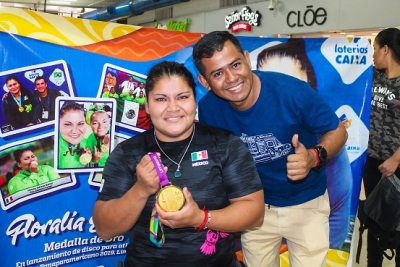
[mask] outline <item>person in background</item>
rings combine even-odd
[[[4,95],[2,99],[2,107],[3,115],[8,123],[15,129],[22,128],[40,123],[41,108],[37,98],[35,97],[34,93],[30,91],[22,86],[20,81],[15,75],[11,75],[6,78],[6,85],[9,91],[9,92]]]
[[[144,92],[140,92],[138,96],[137,95],[133,101],[133,102],[137,103],[141,105],[144,105],[146,102],[146,98],[144,94]]]
[[[325,167],[327,175],[327,187],[329,198],[330,207],[329,226],[329,234],[330,248],[337,249],[341,248],[349,232],[350,220],[351,197],[353,180],[350,162],[347,153],[346,148],[343,146],[336,156],[327,161]],[[317,90],[317,81],[314,69],[307,55],[305,47],[304,39],[298,38],[290,38],[287,42],[268,47],[261,51],[257,57],[257,70],[264,71],[274,71],[293,76],[310,84],[313,89]]]
[[[399,166],[400,162],[400,30],[396,28],[388,28],[378,33],[373,44],[374,51],[373,56],[374,68],[371,105],[370,127],[368,149],[368,154],[365,165],[363,176],[363,180],[365,191],[367,199],[381,178],[390,176],[395,173],[399,178],[400,174]],[[378,240],[368,231],[367,242],[367,261],[368,267],[381,267],[383,260],[383,253],[378,247]],[[396,249],[396,266],[400,266],[400,247]]]
[[[93,208],[93,220],[98,234],[105,240],[129,231],[131,242],[126,249],[125,267],[145,266],[184,267],[188,266],[217,267],[234,267],[241,266],[236,257],[232,233],[261,225],[264,213],[263,190],[254,162],[247,148],[239,138],[228,131],[194,122],[196,109],[194,77],[182,63],[164,61],[152,67],[147,77],[146,93],[147,97],[146,109],[155,127],[118,144],[109,157],[104,168],[102,186]],[[160,183],[164,184],[167,180],[179,188],[181,199],[180,206],[174,211],[164,211],[160,206],[164,201],[156,202],[157,194],[160,190]],[[155,168],[154,158],[160,157],[161,163]]]
[[[105,91],[102,95],[102,98],[113,98],[118,99],[119,97],[119,96],[115,91],[115,87],[111,86],[113,87],[110,87],[109,91]]]
[[[135,96],[135,98],[140,96],[140,92],[141,94],[142,92],[145,97],[145,86],[143,82],[141,82],[139,86],[139,87],[136,88],[133,92],[133,93]]]
[[[34,92],[36,96],[39,100],[40,105],[42,109],[40,120],[42,122],[50,121],[55,119],[55,102],[57,97],[62,95],[59,91],[52,89],[48,88],[47,80],[42,76],[39,76],[35,78],[35,88],[36,90]]]
[[[92,113],[90,120],[90,125],[93,132],[88,136],[87,140],[87,144],[93,153],[93,157],[92,161],[94,166],[99,167],[103,167],[109,155],[110,147],[110,132],[109,134],[110,126],[110,113],[103,110],[97,110]]]
[[[132,93],[135,88],[135,83],[133,79],[133,76],[129,76],[128,80],[123,81],[120,85],[119,88],[122,89],[121,94],[128,93],[131,91],[132,91]]]
[[[52,166],[46,165],[39,165],[36,155],[32,151],[31,149],[27,148],[26,149],[22,149],[14,151],[14,158],[18,167],[20,170],[8,183],[8,188],[9,194],[13,194],[26,189],[49,182],[59,179],[60,175],[54,170]]]
[[[263,226],[244,231],[241,237],[244,260],[249,267],[270,266],[280,266],[279,248],[284,237],[287,241],[291,267],[304,266],[325,267],[327,254],[329,247],[329,215],[330,211],[326,175],[324,165],[326,161],[336,155],[346,142],[347,133],[334,112],[309,84],[291,76],[275,72],[267,72],[251,71],[249,53],[243,51],[241,44],[235,36],[225,31],[217,31],[207,34],[197,42],[193,50],[194,63],[199,72],[198,79],[203,86],[211,90],[199,101],[199,121],[211,125],[231,130],[246,143],[252,154],[264,187],[265,211]]]
[[[133,102],[135,98],[134,90],[132,89],[130,89],[130,90],[126,92],[126,91],[121,93],[120,96],[124,101],[129,101]]]
[[[85,111],[83,105],[72,101],[65,101],[60,109],[59,116],[59,138],[58,149],[59,153],[58,158],[58,164],[59,168],[79,168],[88,166],[92,159],[92,154],[87,144],[87,139],[84,137],[87,129],[87,125],[85,119]]]

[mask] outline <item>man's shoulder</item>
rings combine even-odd
[[[208,91],[200,100],[199,103],[199,107],[203,106],[204,105],[208,107],[212,106],[209,104],[213,103],[217,105],[222,103],[227,102],[227,101],[216,96],[212,91]]]
[[[294,84],[303,83],[305,82],[301,80],[290,75],[285,74],[283,73],[271,71],[261,71],[255,70],[257,71],[253,71],[260,79],[261,83],[264,84],[278,84],[276,85],[283,84]]]
[[[60,91],[55,89],[49,88],[47,88],[49,96],[50,95],[55,95],[60,96],[62,95]]]

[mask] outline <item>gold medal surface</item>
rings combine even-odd
[[[79,159],[80,163],[85,165],[87,164],[91,161],[92,157],[93,156],[89,153],[85,153],[81,155]]]
[[[23,112],[24,110],[25,109],[21,106],[19,106],[18,110],[19,108],[19,112]]]
[[[105,153],[109,153],[109,149],[108,145],[103,145],[105,144],[101,145],[101,151]]]
[[[182,189],[178,187],[173,185],[170,185],[163,188],[161,188],[157,195],[157,204],[165,211],[169,212],[173,211],[177,211],[181,209],[185,203],[185,198]]]

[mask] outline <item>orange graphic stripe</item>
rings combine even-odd
[[[202,33],[194,33],[173,31],[150,28],[141,28],[136,31],[114,39],[88,45],[74,47],[79,49],[126,60],[139,61],[147,61],[157,59],[165,56],[194,44],[201,38]]]

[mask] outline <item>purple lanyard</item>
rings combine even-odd
[[[164,245],[165,242],[165,238],[162,225],[159,221],[158,218],[158,214],[157,214],[155,204],[154,204],[152,208],[152,212],[150,222],[150,228],[149,226],[150,233],[149,237],[151,242],[157,247],[160,248]],[[160,180],[160,183],[161,187],[164,187],[170,184],[170,183],[166,174],[163,166],[158,156],[155,152],[151,152],[149,155],[154,165]]]
[[[160,184],[162,188],[171,184],[165,172],[164,167],[159,157],[156,152],[151,152],[149,155],[154,165],[160,180]]]

